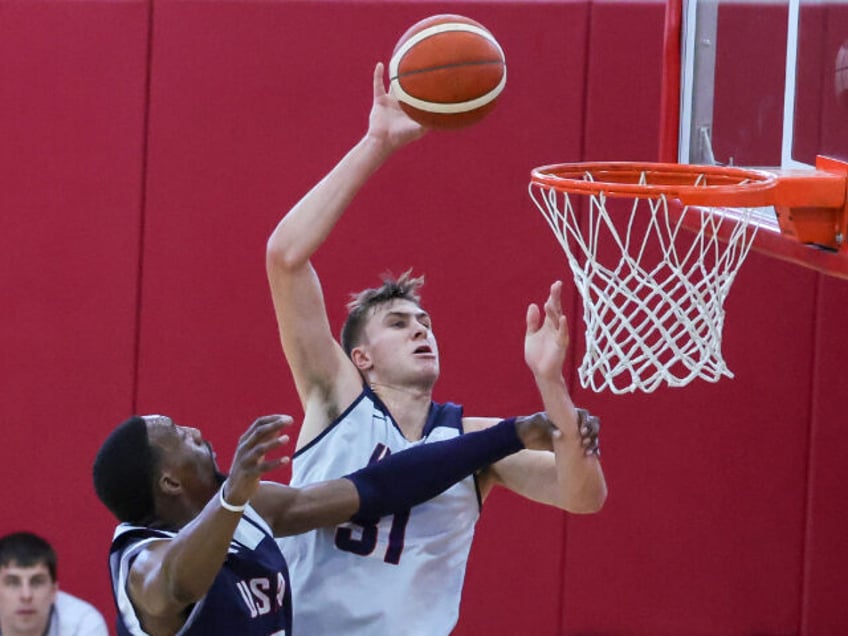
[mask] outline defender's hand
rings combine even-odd
[[[290,458],[286,456],[269,459],[266,454],[289,442],[289,435],[280,435],[280,431],[294,422],[289,415],[268,415],[256,419],[240,438],[225,488],[224,497],[227,502],[237,507],[248,502],[258,488],[262,475],[289,462]]]
[[[594,416],[584,409],[578,408],[578,429],[585,456],[600,455],[599,440],[600,419],[596,416]]]
[[[557,431],[556,427],[544,412],[539,412],[529,416],[522,416],[516,417],[516,431],[525,448],[535,450],[553,450],[553,438]]]

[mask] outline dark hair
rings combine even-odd
[[[120,521],[141,524],[151,520],[155,515],[155,503],[153,491],[154,480],[159,463],[159,453],[150,443],[145,419],[140,416],[133,416],[117,426],[104,441],[95,458],[93,468],[93,478],[95,491],[102,502]]]
[[[370,311],[381,305],[397,299],[408,300],[420,305],[420,296],[418,292],[424,283],[424,276],[413,277],[411,268],[395,279],[391,274],[385,274],[381,277],[382,283],[380,287],[366,289],[360,292],[351,294],[351,299],[347,305],[348,315],[342,328],[341,335],[341,344],[346,354],[350,356],[352,349],[360,343],[366,320]]]
[[[20,567],[32,567],[44,563],[48,569],[53,582],[57,581],[57,555],[48,541],[30,532],[17,532],[0,538],[0,567],[4,567],[14,563]]]

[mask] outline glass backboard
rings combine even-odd
[[[817,169],[848,173],[848,144],[848,0],[668,0],[681,12],[680,53],[680,91],[678,163],[779,169],[800,174]],[[823,223],[834,227],[833,240],[825,244],[802,244],[786,231],[786,220],[795,210],[777,211],[769,206],[756,213],[761,229],[754,247],[772,255],[848,279],[848,234],[845,221],[848,209],[843,205],[827,211]]]
[[[723,165],[800,167],[814,165],[818,154],[848,161],[848,0],[684,0],[681,37],[682,57],[679,157],[680,163],[714,163]]]

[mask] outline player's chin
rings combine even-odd
[[[416,378],[420,383],[430,385],[434,384],[440,375],[438,360],[436,360],[419,369]]]

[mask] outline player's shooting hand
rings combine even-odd
[[[557,429],[545,412],[539,412],[529,416],[522,416],[516,417],[516,431],[525,448],[533,450],[553,450],[553,436],[557,433]]]
[[[249,501],[258,488],[262,475],[287,463],[291,459],[287,456],[269,458],[267,454],[289,442],[289,435],[281,435],[282,429],[293,424],[293,419],[287,415],[266,415],[255,420],[240,438],[228,478],[224,495],[227,502],[233,505],[241,505]]]
[[[427,132],[425,128],[407,116],[394,96],[386,91],[383,74],[385,69],[382,63],[378,63],[375,68],[373,79],[373,103],[369,118],[369,126],[368,135],[381,143],[386,144],[386,150],[391,151],[423,136]]]
[[[527,327],[525,338],[525,361],[535,376],[547,378],[560,377],[569,341],[567,320],[562,311],[561,302],[562,281],[557,281],[552,284],[548,298],[544,305],[544,318],[536,304],[531,304],[528,308],[526,319]]]
[[[578,429],[580,436],[582,447],[586,456],[596,455],[600,456],[599,439],[600,419],[596,416],[594,416],[584,409],[578,408]]]

